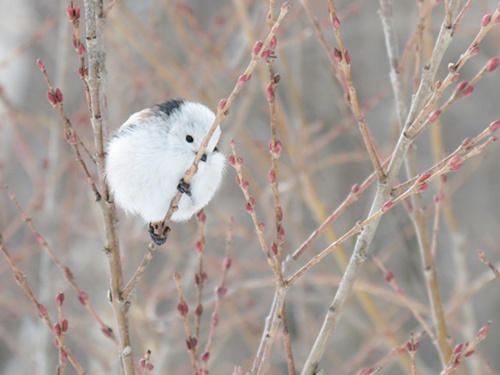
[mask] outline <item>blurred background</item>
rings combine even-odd
[[[114,328],[114,315],[106,297],[109,281],[101,212],[65,138],[62,123],[46,97],[47,87],[35,61],[41,58],[54,85],[64,93],[64,111],[90,152],[94,152],[93,135],[83,86],[77,72],[79,60],[72,43],[72,28],[66,17],[67,1],[0,0],[0,183],[8,186],[61,262],[72,270],[80,288],[87,293],[103,323]],[[173,1],[169,0],[119,0],[109,12],[105,28],[107,123],[110,135],[134,112],[174,97],[202,102],[215,110],[220,99],[227,97],[249,62],[254,42],[266,38],[269,2],[260,0]],[[363,182],[373,171],[359,129],[306,8],[314,14],[330,48],[336,46],[325,0],[294,1],[277,35],[275,69],[281,78],[277,91],[277,134],[284,146],[279,168],[280,201],[284,212],[285,255],[291,254],[347,196],[352,186]],[[457,344],[474,339],[477,330],[491,320],[490,333],[458,373],[468,374],[500,374],[500,282],[476,255],[480,248],[497,267],[500,260],[499,146],[494,142],[480,155],[467,161],[461,171],[449,175],[443,188],[446,195],[439,222],[436,263],[450,339]],[[355,374],[382,361],[382,374],[409,374],[409,355],[392,352],[423,330],[412,309],[432,327],[433,323],[415,231],[406,207],[400,204],[383,216],[358,283],[320,365],[327,374]],[[204,347],[214,306],[214,289],[220,282],[230,217],[234,218],[232,226],[231,266],[226,281],[227,293],[222,302],[210,363],[211,374],[228,374],[237,366],[250,370],[273,299],[275,280],[257,239],[232,167],[228,165],[223,185],[206,209],[204,269],[208,277],[203,293],[204,309],[199,340]],[[149,349],[155,373],[191,374],[191,363],[185,347],[185,333],[177,312],[177,294],[172,277],[175,271],[182,275],[184,295],[192,314],[196,307],[196,288],[198,225],[195,219],[174,225],[167,244],[157,249],[154,260],[135,291],[129,314],[134,355],[137,360]],[[51,317],[57,320],[56,294],[65,292],[64,315],[70,325],[65,341],[89,374],[119,374],[117,347],[102,333],[98,321],[80,304],[75,293],[23,220],[23,216],[2,188],[0,195],[0,230],[4,244],[25,275],[38,301],[46,306]],[[390,156],[399,135],[378,1],[336,1],[344,43],[350,54],[354,84],[370,130],[383,158]],[[255,199],[258,218],[266,224],[265,237],[269,245],[274,239],[274,213],[272,192],[268,183],[270,124],[266,89],[270,77],[262,60],[221,124],[220,150],[229,155],[231,138],[244,161],[243,172]],[[0,261],[0,374],[53,374],[59,360],[52,336],[37,316],[36,309],[17,285],[3,254]],[[320,328],[354,244],[354,238],[303,275],[287,293],[287,318],[297,370],[301,369]],[[500,117],[499,99],[500,70],[489,74],[474,87],[473,94],[451,107],[415,144],[419,174]],[[429,56],[444,16],[444,4],[398,0],[393,10],[400,57],[419,22],[419,6],[434,7],[424,24],[419,53]],[[292,273],[368,214],[375,190],[373,183],[287,271]],[[125,278],[130,278],[148,248],[149,236],[144,223],[119,211],[119,232]],[[436,78],[444,79],[448,63],[457,61],[478,32],[482,17],[499,6],[495,1],[477,0],[461,22]],[[490,59],[500,54],[500,28],[496,27],[482,41],[479,54],[468,61],[461,72],[461,80],[470,80]],[[436,374],[442,370],[437,350],[429,337],[422,335],[416,359],[419,374]],[[402,71],[406,104],[410,103],[418,61],[412,47]],[[288,374],[281,332],[273,348],[269,374]],[[432,198],[441,193],[435,181],[422,196],[429,230],[432,234],[435,206]],[[393,272],[401,294],[388,285],[380,265]],[[80,36],[85,41],[84,2],[75,1],[82,9]],[[85,156],[91,175],[97,180],[95,164]],[[441,103],[452,93],[453,87],[444,93]],[[281,2],[277,2],[275,16],[279,13]],[[68,364],[67,373],[76,373]]]

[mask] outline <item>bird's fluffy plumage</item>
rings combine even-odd
[[[107,149],[106,170],[106,177],[116,203],[128,213],[139,215],[147,222],[155,222],[162,221],[174,196],[178,193],[177,186],[193,162],[202,140],[207,133],[215,118],[214,113],[202,104],[179,100],[172,100],[133,114],[120,128],[110,141]],[[186,220],[209,203],[221,182],[225,165],[225,157],[216,148],[221,132],[218,126],[206,149],[206,160],[199,163],[197,172],[190,183],[191,196],[183,194],[177,210],[172,216],[173,222]]]

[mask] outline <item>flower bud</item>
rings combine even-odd
[[[270,45],[269,43],[270,48],[274,50],[276,47],[277,43],[277,39],[275,35],[274,34],[270,41]]]
[[[486,70],[487,72],[491,72],[495,70],[498,67],[499,63],[499,57],[496,57],[489,60],[486,65]]]
[[[43,63],[41,59],[37,59],[37,65],[39,70],[43,72],[45,69],[44,63]]]
[[[258,55],[258,53],[259,53],[261,49],[263,44],[262,41],[257,41],[254,45],[252,51],[252,52],[254,55]]]
[[[340,28],[340,22],[339,18],[335,15],[335,17],[333,17],[332,22],[333,27],[335,30],[339,30]]]
[[[491,19],[491,14],[486,14],[482,19],[481,24],[484,28],[485,27],[490,23]]]
[[[62,305],[64,301],[65,297],[64,293],[60,292],[62,293],[59,293],[56,297],[56,302],[58,306],[62,306]]]

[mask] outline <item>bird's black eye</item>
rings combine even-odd
[[[214,152],[218,152],[219,151],[217,147],[215,147],[213,151]]]
[[[191,135],[187,135],[186,137],[186,141],[189,143],[191,143],[195,140],[194,139]]]

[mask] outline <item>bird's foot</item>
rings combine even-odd
[[[185,183],[184,180],[185,179],[181,179],[177,187],[177,190],[182,193],[184,193],[190,197],[192,196],[192,194],[190,188],[190,184]]]
[[[162,222],[157,222],[155,223],[150,223],[149,226],[149,232],[152,239],[155,243],[156,245],[160,246],[166,242],[170,229],[167,225],[163,228]]]

